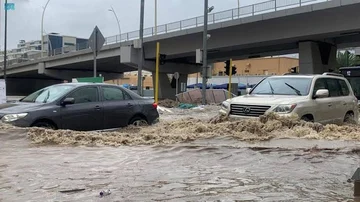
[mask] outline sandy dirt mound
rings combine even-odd
[[[153,126],[138,128],[132,127],[126,128],[113,132],[81,132],[65,130],[49,130],[38,128],[30,128],[28,132],[28,136],[34,144],[57,145],[77,145],[98,146],[107,145],[111,146],[130,145],[148,145],[169,144],[183,142],[193,141],[197,139],[208,138],[220,136],[229,136],[242,141],[262,141],[277,138],[299,138],[314,139],[337,140],[360,140],[360,128],[356,125],[336,126],[338,125],[328,125],[324,126],[316,123],[308,123],[303,121],[299,121],[297,117],[284,118],[273,114],[260,117],[260,119],[248,119],[244,120],[230,121],[223,117],[216,117],[208,121],[201,120],[193,118],[188,118],[184,120],[178,120],[171,122],[167,122]]]

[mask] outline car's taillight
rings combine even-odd
[[[158,105],[157,103],[153,103],[154,110],[155,109],[157,109]]]

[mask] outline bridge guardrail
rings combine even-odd
[[[292,8],[299,7],[312,4],[325,2],[333,0],[271,0],[251,5],[213,13],[208,15],[208,24],[212,24],[220,22],[232,20],[266,13]],[[203,26],[204,20],[204,16],[199,16],[197,17],[191,18],[180,21],[170,23],[157,26],[157,35],[164,34],[187,29]],[[105,38],[105,45],[107,45],[133,40],[139,38],[139,31],[132,31],[124,34],[111,36]],[[71,52],[75,52],[81,50],[89,49],[88,41],[84,43],[76,44],[76,48],[72,47],[70,48],[66,47],[50,50],[50,54],[45,57],[50,57],[61,54],[65,54]],[[155,27],[144,28],[144,37],[150,37],[155,35]],[[1,62],[0,67],[3,66],[3,62]],[[29,61],[27,60],[16,60],[19,61]],[[12,62],[8,64],[17,64]]]

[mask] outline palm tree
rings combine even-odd
[[[337,54],[337,64],[338,62],[337,68],[339,69],[341,67],[348,67],[360,65],[360,60],[355,54],[351,53],[347,50],[344,52],[340,52],[340,50]]]

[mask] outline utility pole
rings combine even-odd
[[[93,76],[94,78],[97,77],[97,53],[98,49],[97,45],[98,45],[97,41],[98,37],[98,30],[95,30],[95,34],[94,43],[95,47],[93,52],[94,56],[93,69]]]
[[[155,30],[155,35],[157,35],[157,0],[155,0],[155,29],[154,32]]]
[[[209,10],[208,7],[208,0],[204,0],[204,21],[203,40],[203,60],[202,79],[202,104],[205,105],[206,103],[206,86],[207,80],[206,76],[207,62],[207,41],[208,15]]]
[[[155,97],[155,103],[158,103],[159,87],[159,69],[160,57],[159,59],[160,53],[160,44],[161,43],[157,42],[156,47],[156,62],[155,79],[155,94],[154,99]]]
[[[140,29],[139,33],[140,37],[140,44],[141,46],[140,51],[140,55],[138,69],[138,79],[137,90],[139,95],[142,96],[143,87],[142,86],[142,76],[143,62],[144,58],[143,51],[143,38],[144,20],[144,4],[145,4],[144,0],[141,0],[140,17]]]
[[[4,39],[4,77],[5,87],[6,85],[7,77],[6,73],[7,67],[7,19],[8,11],[7,4],[8,6],[7,0],[5,0],[5,25],[4,32],[5,30]]]
[[[43,8],[41,23],[41,58],[43,57],[44,47],[43,30],[44,32],[43,25],[45,12],[48,5],[50,1],[51,0],[48,0]],[[49,40],[48,39],[48,43],[50,43],[51,44]],[[49,50],[48,51],[49,53]]]

